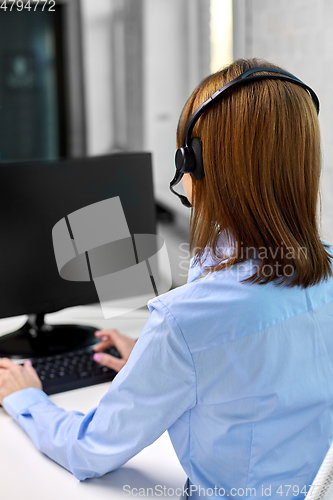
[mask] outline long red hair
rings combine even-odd
[[[219,270],[246,260],[255,253],[260,260],[260,265],[255,273],[245,281],[262,284],[274,281],[277,285],[287,282],[288,286],[301,286],[305,288],[331,276],[331,257],[319,237],[318,217],[319,186],[321,170],[320,135],[317,114],[313,101],[306,90],[292,83],[279,80],[265,79],[235,88],[202,114],[194,128],[192,136],[201,138],[203,145],[203,162],[206,176],[198,182],[192,176],[192,204],[190,242],[195,261],[200,263],[207,246],[217,263],[209,269]],[[260,66],[277,67],[265,61],[252,59],[237,61],[202,81],[194,91],[184,106],[179,122],[177,133],[177,145],[181,146],[185,126],[191,114],[218,89],[248,69]],[[233,249],[233,255],[226,261],[218,246],[218,239],[221,231],[227,236]]]

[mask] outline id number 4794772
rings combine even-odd
[[[15,10],[19,12],[24,11],[29,11],[35,12],[37,9],[43,11],[55,12],[55,8],[56,4],[55,0],[5,0],[1,2],[0,0],[1,4],[0,5],[0,11],[10,12]]]

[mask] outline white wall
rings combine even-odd
[[[323,165],[322,188],[323,214],[322,237],[333,242],[333,138],[332,132],[333,126],[333,94],[332,90],[333,68],[332,62],[333,50],[333,31],[332,27],[333,13],[333,0],[234,0],[234,58],[243,57],[262,57],[283,67],[312,87],[319,97],[321,108],[319,117],[322,136]]]
[[[175,136],[179,115],[186,100],[199,81],[209,73],[210,66],[209,13],[210,0],[137,0],[142,8],[142,38],[137,41],[142,47],[143,68],[141,77],[131,63],[127,69],[124,92],[115,85],[118,76],[122,76],[124,62],[118,50],[123,49],[124,57],[133,57],[133,48],[129,45],[126,52],[120,39],[118,49],[115,45],[114,21],[116,13],[129,13],[134,7],[133,1],[121,0],[82,0],[82,23],[86,105],[88,154],[93,155],[106,154],[119,144],[118,135],[124,136],[122,142],[124,148],[131,145],[126,139],[126,131],[120,134],[123,127],[123,118],[142,125],[140,132],[144,140],[139,148],[153,153],[154,180],[155,194],[159,201],[172,208],[181,216],[188,217],[189,212],[169,190],[169,184],[175,172],[174,160],[176,140]],[[142,116],[138,117],[134,106],[140,98],[143,102]],[[125,97],[127,106],[118,109]],[[133,91],[137,96],[131,104],[129,97],[133,97]],[[132,19],[133,23],[141,24],[141,19]],[[132,33],[124,33],[128,40]],[[182,192],[181,184],[178,188]]]
[[[210,58],[209,49],[209,0],[144,0],[143,23],[144,44],[143,48],[144,58],[144,148],[153,152],[154,172],[154,180],[157,199],[178,212],[187,216],[189,212],[169,190],[169,184],[175,173],[174,161],[176,141],[176,129],[181,110],[190,94],[199,81],[209,73]],[[181,184],[176,188],[182,193]]]
[[[82,18],[82,27],[85,91],[86,118],[87,128],[87,151],[89,155],[100,155],[108,153],[112,149],[114,135],[113,126],[112,81],[112,41],[110,28],[115,4],[109,0],[81,0]]]

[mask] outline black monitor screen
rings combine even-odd
[[[155,207],[153,193],[151,158],[150,153],[119,153],[108,156],[54,161],[34,161],[15,163],[0,163],[0,296],[0,318],[35,313],[49,313],[68,307],[99,302],[93,281],[68,281],[61,278],[58,271],[52,240],[52,229],[58,221],[75,211],[97,202],[119,196],[130,233],[155,234]]]

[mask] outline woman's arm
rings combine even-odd
[[[196,404],[196,379],[191,355],[182,333],[172,315],[160,300],[154,298],[150,317],[126,364],[113,381],[109,389],[98,406],[86,415],[76,412],[67,412],[53,404],[43,391],[33,388],[28,388],[4,398],[3,405],[7,412],[13,416],[29,435],[38,449],[70,471],[80,480],[102,475],[121,466],[145,447],[152,443],[187,410]]]
[[[94,360],[113,369],[118,372],[125,365],[136,342],[137,341],[125,335],[120,334],[116,329],[110,330],[101,330],[95,332],[95,336],[101,339],[99,343],[94,346],[95,353]],[[32,365],[30,360],[26,361],[23,366],[13,363],[9,358],[0,358],[0,406],[5,397],[17,391],[27,388],[34,387],[43,390],[42,383]],[[115,346],[122,357],[120,358],[101,352],[111,346]]]

